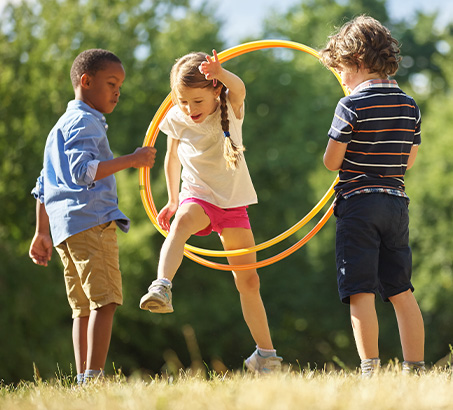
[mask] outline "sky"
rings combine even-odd
[[[226,22],[221,30],[225,41],[229,47],[239,44],[244,37],[256,37],[257,40],[265,19],[272,11],[276,11],[281,14],[289,10],[293,6],[300,3],[301,0],[191,0],[192,5],[198,5],[205,2],[216,7],[216,15]],[[404,20],[409,22],[415,15],[417,10],[427,13],[439,12],[438,23],[441,27],[450,22],[453,22],[453,0],[387,0],[390,16],[396,20]],[[7,1],[5,0],[0,0],[0,13]]]
[[[255,37],[259,35],[264,19],[273,11],[277,11],[280,15],[287,11],[292,6],[300,3],[300,0],[209,0],[207,3],[217,5],[216,15],[222,18],[225,22],[222,32],[225,40],[228,46],[233,46],[239,44],[241,39],[247,36]],[[392,19],[410,21],[416,14],[417,10],[427,13],[433,13],[438,11],[440,15],[437,22],[441,26],[453,21],[453,0],[387,0],[389,12]],[[196,5],[202,3],[204,0],[192,0],[192,4]],[[261,39],[256,37],[257,40]]]

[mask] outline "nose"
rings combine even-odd
[[[188,104],[187,106],[189,114],[190,113],[194,112],[194,106],[193,104]]]

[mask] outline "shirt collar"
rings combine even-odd
[[[372,88],[400,88],[395,80],[385,79],[373,79],[371,80],[367,80],[363,82],[357,86],[355,88],[351,93],[351,94],[355,94],[365,89]]]
[[[71,100],[73,101],[69,101],[68,106],[67,105],[68,110],[73,109],[78,109],[92,113],[98,119],[103,122],[106,122],[106,119],[104,115],[100,112],[99,111],[92,108],[87,104],[84,102],[80,100]]]

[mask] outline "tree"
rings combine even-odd
[[[0,275],[2,293],[0,326],[3,330],[0,353],[4,382],[31,379],[34,361],[44,377],[51,377],[58,363],[64,373],[69,373],[72,356],[70,311],[64,294],[61,267],[56,254],[47,270],[33,265],[27,255],[34,228],[34,202],[30,193],[42,165],[42,155],[46,136],[73,96],[69,78],[70,65],[80,50],[97,47],[110,49],[122,59],[127,75],[118,107],[108,118],[110,143],[116,155],[127,154],[141,144],[150,120],[169,91],[169,71],[175,59],[192,50],[222,50],[218,23],[207,4],[190,11],[188,1],[96,0],[39,0],[6,6],[0,18],[0,58],[2,62],[0,81],[0,147],[2,179],[0,183],[0,256],[3,260]],[[448,346],[448,312],[451,308],[451,275],[450,238],[448,229],[451,162],[448,158],[448,127],[452,70],[452,27],[436,33],[432,17],[419,14],[411,26],[389,19],[383,0],[353,0],[346,2],[322,0],[302,1],[287,13],[270,15],[261,37],[290,39],[320,49],[335,26],[364,11],[388,25],[401,41],[405,61],[397,81],[422,104],[423,140],[416,166],[408,173],[407,186],[411,199],[411,235],[414,253],[414,283],[426,321],[428,362],[437,361]],[[323,168],[322,159],[332,115],[342,90],[334,76],[309,54],[282,49],[254,51],[224,64],[244,79],[247,89],[244,129],[247,162],[259,197],[259,204],[248,208],[257,243],[281,233],[307,214],[331,184],[335,175]],[[185,259],[174,283],[174,315],[152,315],[139,310],[137,302],[155,276],[159,250],[163,240],[150,223],[140,202],[136,170],[117,174],[120,208],[133,219],[130,234],[119,234],[120,263],[123,274],[124,304],[116,315],[108,363],[113,362],[128,375],[135,371],[158,372],[180,365],[188,368],[193,360],[191,329],[195,332],[203,360],[211,367],[220,359],[230,369],[242,368],[242,359],[253,350],[253,342],[241,314],[237,292],[229,272],[217,272]],[[304,248],[280,262],[260,270],[261,286],[275,345],[288,363],[304,366],[309,362],[319,366],[340,360],[353,369],[358,361],[346,308],[341,307],[336,291],[333,218]],[[397,328],[390,306],[377,303],[381,321],[381,348],[383,361],[400,355]],[[166,141],[162,134],[157,140],[158,159],[151,173],[153,193],[158,209],[166,203],[166,190],[162,166]],[[320,216],[280,244],[258,254],[260,260],[282,251],[308,232]],[[191,238],[191,244],[208,248],[220,247],[214,236],[207,238]],[[420,78],[428,79],[428,87],[419,87]],[[430,61],[428,65],[418,64],[420,56]]]
[[[2,337],[1,360],[5,365],[2,377],[5,381],[31,377],[34,360],[43,375],[51,375],[57,363],[61,363],[65,371],[72,358],[69,310],[65,300],[60,265],[55,254],[49,268],[44,269],[33,265],[27,256],[29,243],[33,235],[34,213],[34,202],[30,192],[41,169],[44,144],[47,134],[74,95],[68,75],[73,59],[81,50],[91,48],[105,48],[114,51],[122,60],[128,76],[124,86],[119,107],[109,118],[109,139],[116,155],[128,153],[141,144],[149,121],[168,90],[168,74],[179,43],[191,46],[216,43],[217,27],[210,23],[196,29],[189,23],[202,18],[209,21],[203,9],[190,11],[186,0],[144,2],[140,0],[110,2],[106,0],[77,2],[71,0],[57,1],[49,0],[6,5],[0,19],[0,54],[2,62],[2,75],[0,79],[1,114],[0,137],[3,143],[0,149],[2,180],[0,184],[0,199],[3,211],[0,217],[0,254],[2,258],[1,283],[8,292],[2,300],[2,316],[0,325],[8,337]],[[141,280],[142,285],[150,279],[144,275],[147,264],[157,261],[160,237],[152,228],[140,204],[138,190],[134,190],[127,208],[129,215],[133,214],[133,230],[138,225],[137,234],[130,235],[130,245],[121,237],[125,251],[121,256],[125,266],[134,270],[132,280],[127,282],[134,290],[134,280]],[[125,182],[120,188],[128,196],[130,186],[136,186],[136,172],[125,172],[119,178]],[[164,37],[170,37],[170,32],[177,37],[171,48]],[[176,9],[186,16],[185,20],[174,18]],[[38,321],[30,312],[46,316]],[[123,320],[129,320],[126,306]]]

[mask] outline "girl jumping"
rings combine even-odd
[[[157,219],[159,226],[169,233],[162,246],[158,268],[158,278],[148,287],[148,293],[141,298],[140,308],[156,313],[173,313],[171,289],[173,279],[182,261],[185,244],[192,235],[208,235],[213,231],[217,232],[225,250],[232,250],[253,247],[255,243],[247,212],[248,205],[256,203],[257,198],[243,154],[242,137],[242,126],[244,114],[245,85],[239,77],[223,68],[218,60],[217,53],[213,49],[213,58],[203,52],[191,53],[177,60],[171,71],[170,78],[171,91],[174,105],[158,127],[167,135],[167,151],[165,159],[165,170],[169,200],[159,213]],[[247,369],[254,372],[267,372],[281,369],[282,358],[277,356],[272,343],[265,310],[259,291],[260,283],[256,269],[232,272],[239,293],[243,314],[258,349],[244,361]],[[256,262],[256,253],[227,258],[230,264],[250,264]],[[179,191],[180,179],[182,179],[181,193]],[[174,215],[174,219],[170,227],[170,218]]]

